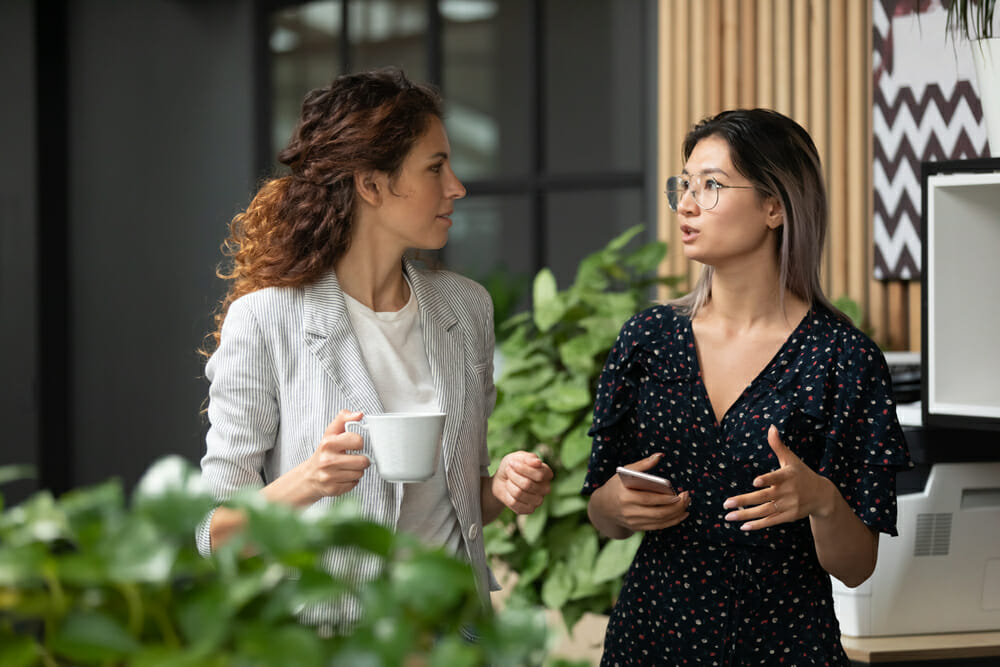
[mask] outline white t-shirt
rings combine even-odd
[[[409,412],[441,412],[434,391],[433,381],[423,342],[418,303],[411,286],[409,300],[401,310],[393,312],[376,312],[344,293],[348,312],[375,389],[386,413]],[[439,459],[434,476],[423,483],[405,483],[397,530],[416,535],[427,544],[445,547],[450,553],[458,554],[461,544],[461,528],[447,490],[443,457]]]

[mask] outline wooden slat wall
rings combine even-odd
[[[830,201],[831,223],[823,272],[824,289],[832,300],[846,295],[860,304],[866,316],[866,326],[883,349],[920,349],[920,283],[875,281],[872,277],[872,61],[872,0],[659,0],[659,123],[658,167],[660,183],[681,169],[681,143],[688,129],[701,118],[731,107],[771,107],[799,121],[811,134],[823,159]],[[658,235],[669,244],[662,270],[665,274],[686,276],[690,286],[700,268],[684,258],[675,218],[662,198],[658,212]]]

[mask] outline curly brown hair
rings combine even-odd
[[[230,234],[221,248],[230,261],[230,270],[220,267],[216,275],[230,282],[228,292],[217,307],[212,342],[201,351],[209,357],[220,342],[222,324],[231,302],[244,295],[270,286],[299,286],[314,282],[333,267],[350,246],[356,205],[354,174],[375,169],[396,177],[407,154],[426,130],[432,117],[443,118],[442,101],[436,89],[409,81],[400,69],[392,67],[368,72],[339,76],[328,86],[310,91],[304,99],[300,116],[287,147],[278,154],[278,161],[291,169],[290,175],[269,179],[263,183],[246,210],[235,216],[230,224]]]

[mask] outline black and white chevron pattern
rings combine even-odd
[[[919,18],[914,12],[914,0],[878,0],[873,3],[874,35],[873,73],[874,195],[874,274],[877,279],[918,279],[920,275],[920,226],[921,204],[920,161],[976,158],[988,156],[985,128],[973,71],[957,58],[952,43],[944,39],[944,11],[939,2],[921,2]],[[921,51],[924,56],[928,49],[940,52],[940,56],[932,59],[934,66],[918,68],[895,66]],[[901,32],[900,25],[912,28]]]

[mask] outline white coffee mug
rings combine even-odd
[[[387,481],[396,482],[421,482],[431,478],[435,472],[440,453],[444,423],[446,415],[442,413],[387,413],[364,416],[363,421],[346,422],[346,428],[350,431],[360,433],[367,429],[378,475]]]

